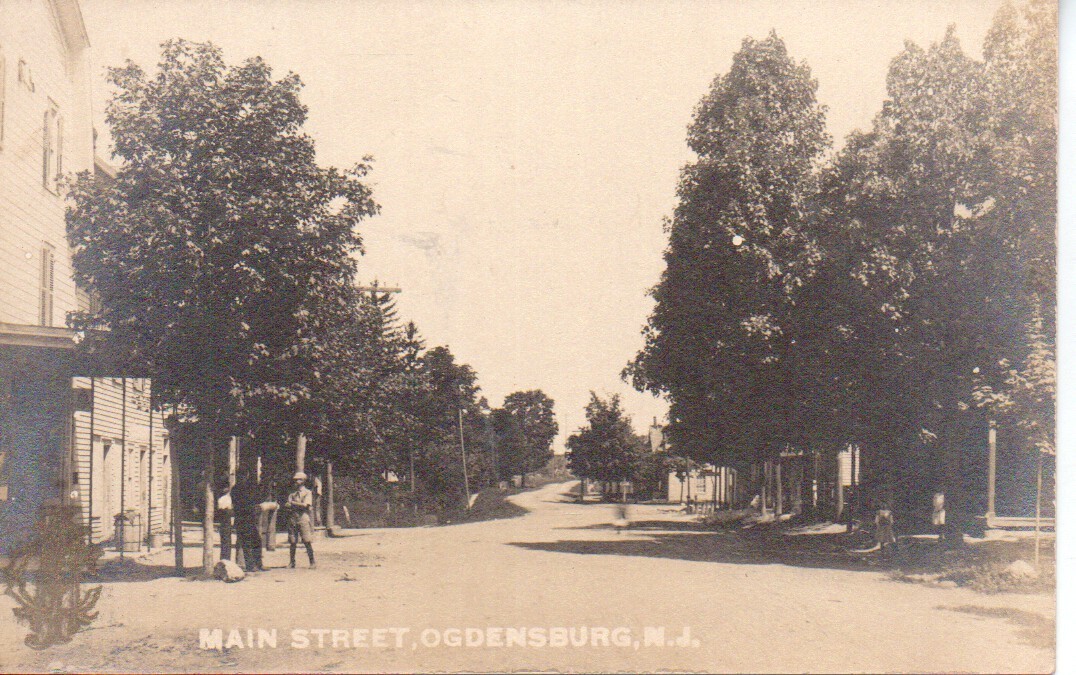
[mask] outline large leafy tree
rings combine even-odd
[[[625,373],[638,389],[666,395],[670,403],[669,440],[678,453],[709,461],[750,461],[758,453],[770,455],[797,438],[796,408],[799,392],[796,316],[793,312],[795,295],[812,273],[819,251],[805,229],[806,206],[815,189],[815,165],[830,140],[825,131],[824,110],[815,100],[816,85],[806,65],[793,62],[781,40],[772,32],[765,40],[745,39],[728,73],[718,76],[696,108],[687,143],[699,158],[683,170],[675,214],[668,224],[669,244],[665,254],[666,269],[652,294],[657,303],[644,330],[645,346]]]
[[[853,418],[866,418],[876,475],[901,485],[905,494],[944,489],[952,526],[959,527],[973,511],[983,508],[975,470],[985,445],[988,409],[996,416],[1012,399],[1008,392],[1042,389],[1047,397],[1052,330],[1043,328],[1052,320],[1052,168],[1053,126],[1049,74],[1025,45],[1045,46],[1013,23],[1014,10],[1004,8],[988,38],[985,64],[964,55],[951,29],[942,41],[925,49],[909,44],[890,66],[887,100],[870,133],[854,136],[834,167],[829,217],[846,230],[828,238],[835,259],[848,255],[846,271],[859,282],[860,311],[849,323],[849,332],[867,346],[868,357],[855,365],[863,350],[849,351],[843,362],[845,374],[858,372]],[[1020,416],[1053,411],[1040,400]],[[1028,16],[1041,19],[1032,6]]]
[[[495,470],[498,480],[506,480],[515,475],[514,467],[518,458],[524,455],[526,451],[526,439],[518,421],[506,408],[498,408],[491,411],[490,416],[490,424],[493,435],[495,454]]]
[[[984,86],[991,111],[985,127],[991,141],[990,158],[996,194],[993,210],[987,216],[1004,234],[1008,264],[1001,268],[1008,276],[1007,293],[1021,300],[1012,306],[1023,320],[1021,357],[1012,362],[1004,387],[995,388],[984,382],[979,388],[981,401],[1003,412],[1008,424],[1017,424],[1029,432],[1028,442],[1044,452],[1053,453],[1056,386],[1056,201],[1058,5],[1044,0],[1034,0],[1019,10],[1006,4],[999,11],[984,44]]]
[[[824,176],[811,227],[823,253],[814,278],[801,295],[799,306],[817,330],[803,344],[819,367],[815,370],[812,426],[832,438],[861,442],[875,481],[897,486],[903,499],[922,505],[933,489],[946,491],[950,522],[957,527],[983,505],[980,472],[988,418],[1007,414],[1009,426],[1026,428],[1036,444],[1050,444],[1053,408],[1053,260],[1055,112],[1055,9],[1036,1],[1020,13],[1008,6],[1000,11],[986,42],[983,63],[964,55],[953,31],[926,50],[910,43],[892,63],[888,78],[888,97],[870,132],[853,134]]]
[[[489,407],[477,382],[477,375],[471,366],[457,362],[448,347],[439,346],[426,351],[421,358],[423,371],[428,380],[427,388],[418,405],[416,415],[423,425],[419,434],[420,444],[415,457],[415,476],[425,495],[440,506],[461,504],[465,485],[473,491],[490,480],[493,467],[491,440],[488,421]],[[466,477],[464,473],[464,452],[466,456]]]
[[[77,317],[77,327],[108,329],[87,343],[114,357],[118,366],[135,368],[154,379],[155,403],[188,411],[212,432],[209,445],[240,431],[249,410],[273,411],[291,434],[309,424],[309,407],[302,405],[321,376],[319,364],[333,334],[349,311],[355,253],[362,252],[357,224],[378,211],[363,177],[368,167],[361,163],[346,171],[317,166],[313,140],[302,131],[307,112],[299,98],[301,82],[294,73],[275,80],[269,65],[257,57],[229,67],[215,45],[173,40],[165,43],[157,71],[151,75],[132,62],[108,71],[114,90],[105,112],[120,165],[114,180],[101,181],[89,173],[78,176],[72,187],[67,221],[76,279],[101,297],[100,310]]]
[[[606,401],[593,392],[585,410],[587,424],[566,440],[568,469],[577,477],[606,482],[626,481],[632,477],[638,453],[642,450],[642,443],[632,430],[630,417],[623,410],[619,396],[613,395]]]
[[[1026,433],[1026,443],[1052,453],[1055,385],[1056,59],[1056,4],[1034,0],[1021,10],[1003,6],[987,38],[982,62],[963,53],[953,31],[926,49],[909,43],[890,65],[884,106],[868,131],[855,133],[822,172],[812,170],[826,139],[818,129],[822,119],[804,66],[797,80],[775,36],[761,43],[749,41],[698,108],[688,141],[700,160],[684,169],[679,205],[670,224],[666,271],[654,292],[656,306],[645,330],[646,346],[626,372],[638,388],[666,394],[670,402],[670,436],[674,448],[696,458],[726,462],[763,456],[786,444],[832,449],[853,441],[862,446],[869,475],[891,494],[894,486],[906,505],[922,504],[932,490],[945,490],[951,523],[958,528],[981,505],[987,422],[992,418]],[[767,97],[764,82],[779,82],[777,93]]]
[[[511,474],[519,474],[525,484],[527,474],[546,466],[553,456],[553,442],[559,429],[554,412],[554,401],[540,390],[529,390],[512,393],[505,397],[504,408],[513,418],[520,431],[522,443],[509,444],[512,452],[499,454],[501,466]]]
[[[115,180],[102,181],[87,173],[78,177],[71,192],[68,228],[77,279],[100,295],[100,311],[79,318],[80,326],[108,328],[107,339],[119,345],[154,378],[157,402],[188,407],[203,419],[228,420],[252,398],[294,403],[306,395],[310,380],[319,377],[315,362],[341,315],[346,315],[355,263],[352,254],[362,251],[357,224],[378,210],[364,181],[365,163],[343,172],[317,166],[313,140],[302,132],[307,110],[299,100],[300,80],[293,74],[274,81],[270,67],[258,57],[227,67],[215,45],[175,40],[165,43],[157,73],[151,77],[133,62],[108,72],[115,91],[105,111],[120,164]]]

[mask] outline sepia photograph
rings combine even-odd
[[[1060,261],[1058,244],[1059,0],[0,0],[0,673],[235,673],[1063,673],[1058,657],[1058,560],[1058,510],[1058,385]]]

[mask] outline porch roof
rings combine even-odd
[[[74,349],[76,345],[76,331],[67,328],[6,323],[0,322],[0,345],[56,349]]]

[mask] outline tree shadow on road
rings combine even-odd
[[[86,581],[93,583],[143,582],[168,577],[178,577],[174,564],[155,564],[130,558],[116,558],[100,563],[97,568],[96,573],[87,575]],[[197,570],[187,569],[188,573],[201,572],[200,566]]]
[[[647,520],[646,520],[631,521],[628,531],[686,531],[700,533],[700,525],[694,521]],[[611,523],[598,523],[584,526],[572,526],[556,528],[563,530],[616,530],[615,526]]]
[[[1052,650],[1056,648],[1056,629],[1055,622],[1036,613],[1027,611],[1004,607],[987,607],[971,605],[941,606],[937,608],[981,617],[1006,619],[1017,628],[1017,635],[1024,643],[1037,648]]]
[[[590,555],[638,556],[704,562],[752,565],[780,564],[789,566],[853,571],[884,570],[888,566],[883,556],[862,556],[848,553],[848,535],[815,535],[808,537],[789,537],[772,530],[753,530],[743,531],[723,530],[713,531],[701,530],[697,524],[663,521],[643,521],[633,523],[628,533],[616,539],[600,540],[561,540],[553,542],[513,542],[512,545],[529,550]],[[608,525],[576,528],[583,530],[605,529]],[[632,531],[645,531],[646,537],[630,536]]]

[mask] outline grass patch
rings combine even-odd
[[[439,516],[440,524],[446,524],[477,522],[518,517],[527,514],[528,510],[511,502],[506,498],[514,494],[518,494],[521,490],[511,490],[506,493],[490,488],[479,492],[474,504],[470,510],[456,509],[442,512]]]
[[[1034,561],[1034,543],[1030,540],[1006,541],[1000,540],[975,542],[961,548],[947,549],[933,540],[902,540],[900,550],[891,555],[892,577],[904,581],[937,584],[948,582],[986,593],[1014,592],[1053,593],[1056,587],[1055,542],[1051,539],[1041,541],[1040,564],[1035,577],[1013,574],[1010,567],[1016,561]]]

